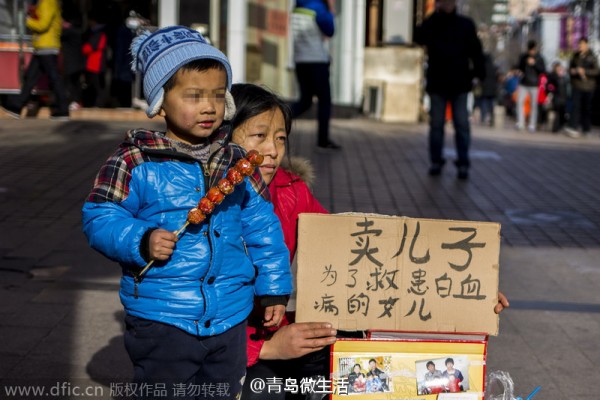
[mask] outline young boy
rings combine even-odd
[[[226,56],[208,44],[198,32],[182,27],[169,27],[137,37],[132,45],[134,68],[143,74],[144,94],[149,104],[147,115],[165,117],[167,132],[154,132],[141,129],[130,131],[120,147],[101,169],[83,209],[84,231],[92,247],[121,264],[123,272],[120,294],[126,313],[125,346],[134,365],[134,382],[142,384],[139,388],[153,388],[153,393],[135,393],[139,397],[152,397],[158,388],[164,388],[160,398],[201,398],[205,397],[234,398],[240,393],[246,365],[245,321],[253,306],[253,295],[259,296],[265,309],[265,326],[274,326],[280,323],[291,288],[289,260],[280,225],[271,203],[260,195],[268,193],[264,183],[248,178],[236,187],[202,224],[188,226],[179,237],[174,232],[185,224],[188,212],[245,153],[242,148],[227,141],[227,126],[221,127],[224,120],[232,118],[234,107],[229,90],[231,83],[231,69]],[[142,277],[138,274],[150,260],[156,260]]]

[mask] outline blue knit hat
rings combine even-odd
[[[232,82],[232,71],[227,57],[220,51],[208,43],[199,32],[182,26],[170,26],[154,32],[145,32],[135,38],[131,44],[132,64],[132,71],[143,73],[143,85],[144,95],[149,105],[145,113],[150,117],[155,116],[160,110],[164,97],[164,84],[184,65],[194,60],[205,59],[212,59],[220,62],[224,66],[227,76],[227,91],[226,96],[225,119],[230,120],[235,112],[234,102],[229,92]]]

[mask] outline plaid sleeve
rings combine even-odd
[[[120,202],[125,200],[129,193],[129,184],[131,177],[131,171],[134,166],[141,164],[143,160],[141,152],[136,148],[129,148],[124,150],[120,150],[110,157],[101,168],[96,177],[93,188],[87,199],[88,202],[96,203],[111,202]]]
[[[271,201],[270,191],[269,191],[267,186],[262,177],[258,168],[256,168],[254,173],[248,177],[249,181],[256,192],[266,200]]]

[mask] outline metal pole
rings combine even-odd
[[[13,0],[13,8],[18,45],[18,62],[19,76],[20,86],[22,86],[24,78],[25,68],[25,60],[23,48],[24,44],[25,24],[25,9],[26,5],[22,2],[17,1],[19,0]],[[19,10],[19,3],[23,4],[23,10]]]
[[[211,0],[210,5],[209,35],[209,37],[214,47],[220,48],[220,30],[221,20],[220,22],[221,14],[221,5],[219,0]]]
[[[227,7],[227,26],[226,53],[229,59],[232,68],[233,78],[233,82],[244,82],[246,75],[246,55],[247,31],[248,5],[248,0],[228,0]]]
[[[600,0],[594,0],[593,5],[593,16],[591,38],[592,45],[591,47],[595,53],[598,58],[600,51]]]

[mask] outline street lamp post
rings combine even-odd
[[[593,5],[592,18],[593,18],[592,22],[590,38],[591,46],[597,57],[600,53],[600,0],[594,0]]]

